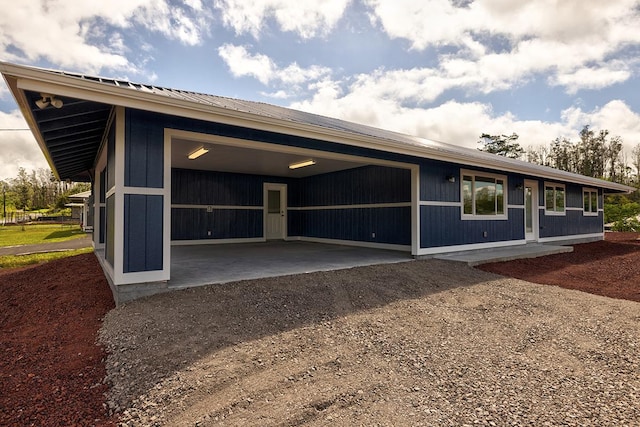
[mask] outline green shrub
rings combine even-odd
[[[623,232],[640,232],[640,222],[637,217],[632,217],[630,218],[622,219],[614,223],[612,227],[612,231]]]

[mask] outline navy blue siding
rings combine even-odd
[[[124,194],[124,234],[123,269],[124,273],[143,271],[163,270],[163,195],[146,195]]]
[[[600,211],[598,216],[585,216],[582,211],[574,211],[572,210],[566,211],[564,216],[550,215],[546,215],[542,209],[540,212],[540,238],[550,237],[565,236],[584,234],[598,233],[603,232],[603,215]]]
[[[115,224],[115,197],[116,196],[112,195],[106,199],[106,209],[105,232],[106,236],[105,243],[105,257],[106,261],[110,263],[111,266],[114,266]]]
[[[410,207],[395,207],[391,208],[341,209],[311,210],[297,210],[289,211],[289,223],[292,228],[297,228],[301,236],[310,237],[404,245],[411,245],[411,212]],[[374,232],[376,237],[371,237]],[[292,235],[292,229],[288,233]]]
[[[106,230],[106,208],[104,207],[100,207],[100,214],[99,235],[99,243],[103,244],[104,242],[105,244]]]
[[[524,209],[509,209],[509,220],[461,220],[460,207],[444,206],[421,206],[420,213],[421,225],[420,246],[424,248],[454,245],[472,244],[524,239]],[[482,236],[486,230],[487,238]]]
[[[565,188],[566,192],[566,207],[570,207],[583,208],[583,192],[582,190],[584,187],[571,184],[566,184]]]
[[[153,119],[145,115],[139,115],[135,110],[127,109],[125,114],[126,120],[125,143],[125,186],[163,188],[164,142],[164,130],[156,125]]]
[[[356,168],[299,179],[292,185],[289,194],[289,207],[320,206],[391,203],[411,202],[411,170],[377,166],[364,166]]]
[[[105,203],[106,191],[106,185],[107,187],[106,178],[106,168],[100,172],[100,182],[99,195],[99,199],[100,203]]]
[[[311,149],[359,156],[403,162],[416,163],[417,159],[409,156],[360,147],[351,146],[314,139],[252,129],[213,122],[209,122],[162,114],[131,109],[127,109],[129,119],[139,121],[147,128],[156,128],[155,132],[163,133],[164,128],[168,128],[208,134],[270,143],[278,145],[293,146]]]
[[[263,236],[263,210],[226,209],[215,209],[211,212],[207,212],[206,209],[186,208],[173,208],[171,218],[172,240],[224,239],[241,238],[259,238]]]
[[[298,147],[365,157],[411,163],[420,165],[420,199],[427,201],[460,202],[460,168],[482,171],[484,170],[462,165],[423,159],[360,147],[355,147],[324,141],[184,118],[128,109],[130,121],[138,121],[145,134],[161,135],[164,127],[169,128]],[[461,221],[458,207],[423,207],[421,209],[421,247],[428,247],[510,240],[520,240],[524,238],[523,213],[522,209],[510,209],[508,221]],[[289,181],[289,207],[320,205],[369,203],[355,200],[374,200],[379,204],[384,197],[380,192],[367,199],[366,192],[353,187],[349,191],[341,189],[345,182],[334,178],[335,177],[309,179],[309,187],[321,188],[320,179],[332,180],[339,183],[335,202],[327,189],[307,192],[301,181]],[[220,204],[241,205],[250,203],[254,206],[261,206],[262,186],[247,187],[248,195],[242,196],[234,190],[226,194],[223,188],[203,189],[194,177],[191,181],[195,188],[185,181],[173,184],[173,203],[188,204]],[[307,231],[312,221],[304,211],[296,213],[292,209],[289,213],[289,235],[310,235],[316,232]],[[526,178],[536,178],[508,174],[507,179],[508,205],[523,205],[523,192],[515,187]],[[333,238],[344,235],[341,226],[337,224],[327,233]],[[363,220],[352,217],[349,229],[357,229]],[[544,201],[543,180],[538,180],[540,184],[540,202]],[[410,193],[410,182],[399,199],[405,200],[405,195]],[[450,183],[445,178],[450,175],[456,176],[456,183]],[[176,188],[191,193],[184,197]],[[573,191],[568,199],[572,204],[579,199],[573,199]],[[318,218],[316,220],[329,226],[326,220]],[[439,234],[435,229],[440,228],[447,231]],[[482,231],[487,231],[488,238],[482,237]],[[410,216],[405,220],[410,228]],[[312,215],[323,215],[321,210]],[[486,171],[495,174],[502,171]],[[280,182],[275,179],[267,179],[273,182]],[[401,241],[408,241],[403,235]],[[557,217],[553,221],[563,221]],[[256,203],[259,194],[260,202]],[[591,223],[588,228],[591,233]]]
[[[425,201],[460,202],[460,166],[453,164],[435,161],[420,161],[420,200]],[[450,176],[455,176],[455,182],[449,182],[446,178]]]
[[[107,156],[106,179],[106,184],[107,182],[106,190],[112,189],[115,185],[115,124],[115,120],[110,127],[107,139]]]
[[[220,172],[179,169],[172,169],[172,204],[181,204],[217,205],[236,206],[263,206],[263,186],[264,182],[275,183],[289,183],[286,179],[266,176]]]

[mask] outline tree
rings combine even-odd
[[[478,143],[484,145],[479,150],[515,159],[519,158],[524,154],[525,150],[516,142],[519,137],[515,132],[510,135],[491,135],[484,133],[480,137]]]
[[[29,209],[31,205],[33,190],[30,178],[26,171],[22,166],[18,170],[18,176],[12,180],[13,191],[15,192],[15,207],[18,209]]]
[[[635,180],[635,184],[637,188],[640,188],[640,143],[633,148],[631,155],[631,163],[632,165],[635,169],[636,176]]]

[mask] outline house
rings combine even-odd
[[[64,205],[71,208],[71,219],[79,221],[82,230],[86,232],[92,232],[93,230],[92,224],[88,224],[89,215],[90,211],[89,206],[89,200],[91,199],[92,191],[86,191],[78,193],[69,196],[70,203]]]
[[[429,140],[258,102],[252,102],[86,75],[1,63],[0,70],[57,178],[92,182],[92,210],[94,248],[115,291],[130,284],[163,282],[171,279],[170,262],[174,245],[219,244],[277,239],[322,242],[399,250],[418,256],[464,250],[522,245],[528,242],[584,242],[603,238],[603,194],[633,191],[630,187]]]

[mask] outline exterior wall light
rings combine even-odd
[[[57,98],[53,95],[42,93],[41,94],[42,99],[40,99],[35,101],[36,106],[40,109],[44,109],[50,105],[58,109],[60,109],[63,105],[63,101]]]
[[[450,175],[446,177],[446,180],[452,183],[455,183],[456,181],[456,177],[454,175]]]

